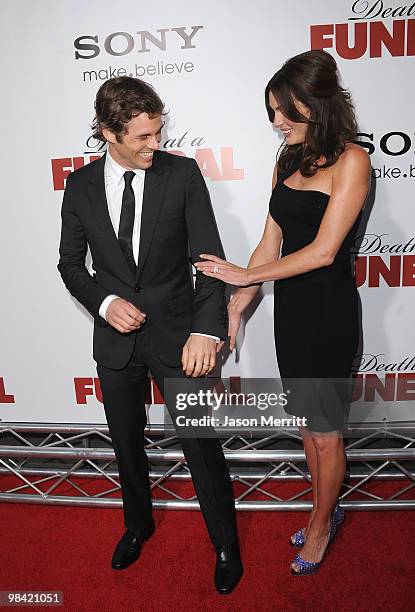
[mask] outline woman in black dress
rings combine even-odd
[[[313,506],[307,526],[292,536],[291,543],[301,550],[290,567],[294,575],[314,574],[318,569],[328,545],[333,539],[344,517],[344,511],[336,504],[345,473],[345,456],[342,435],[345,396],[340,381],[348,380],[357,348],[359,329],[356,285],[350,261],[351,249],[369,187],[370,173],[369,157],[362,147],[355,145],[356,123],[350,95],[340,84],[335,60],[327,52],[315,50],[298,55],[287,61],[268,83],[265,93],[266,107],[272,124],[284,134],[285,141],[274,170],[272,197],[263,235],[245,269],[210,255],[203,255],[196,267],[203,273],[240,287],[229,302],[229,329],[230,343],[233,350],[242,314],[264,281],[274,280],[275,308],[274,318],[277,359],[284,387],[294,387],[293,400],[288,399],[287,412],[307,418],[307,426],[300,428],[313,487]]]

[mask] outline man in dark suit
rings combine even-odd
[[[94,136],[108,144],[107,153],[100,159],[69,175],[62,206],[62,228],[58,269],[69,291],[94,317],[94,356],[101,385],[106,416],[117,460],[122,491],[126,531],[114,551],[111,567],[122,570],[138,559],[143,544],[154,532],[147,458],[144,448],[146,382],[149,370],[163,394],[165,378],[195,378],[208,374],[215,366],[217,349],[227,336],[224,283],[197,273],[194,290],[188,256],[194,263],[202,252],[224,256],[204,180],[195,161],[158,151],[162,128],[163,104],[153,88],[136,78],[120,77],[105,82],[98,91],[95,104]],[[232,486],[221,446],[216,438],[185,437],[181,442],[209,534],[217,552],[214,581],[219,593],[230,593],[239,582],[242,572],[238,543]],[[90,274],[84,265],[88,245],[91,251],[94,274]],[[174,406],[168,405],[169,412],[174,413]]]

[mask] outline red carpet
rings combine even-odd
[[[215,593],[212,581],[214,555],[207,538],[200,513],[180,511],[155,511],[156,533],[144,547],[141,559],[122,573],[111,570],[110,560],[115,544],[123,532],[121,510],[0,504],[0,512],[2,561],[0,579],[0,590],[60,590],[64,592],[64,609],[70,611],[183,611],[225,610],[234,611],[308,611],[324,609],[346,611],[411,611],[415,609],[415,533],[414,512],[350,512],[318,575],[298,578],[290,576],[288,568],[294,552],[288,543],[289,534],[304,524],[305,513],[267,512],[259,513],[239,512],[238,517],[245,574],[235,593],[222,597]]]

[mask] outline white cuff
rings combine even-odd
[[[118,298],[119,296],[111,294],[106,297],[101,304],[101,305],[99,309],[99,315],[106,320],[106,312],[109,305],[113,300]]]
[[[194,335],[206,337],[211,339],[217,342],[218,343],[220,342],[220,338],[216,336],[211,335],[202,333],[193,332],[189,335]]]

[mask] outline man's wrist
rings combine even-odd
[[[211,335],[197,332],[193,332],[189,335],[194,336],[200,336],[208,338],[218,343],[220,342],[220,338],[216,336]]]
[[[103,319],[107,321],[106,314],[108,307],[113,300],[118,298],[119,296],[113,294],[109,294],[103,301],[99,309],[99,314]]]

